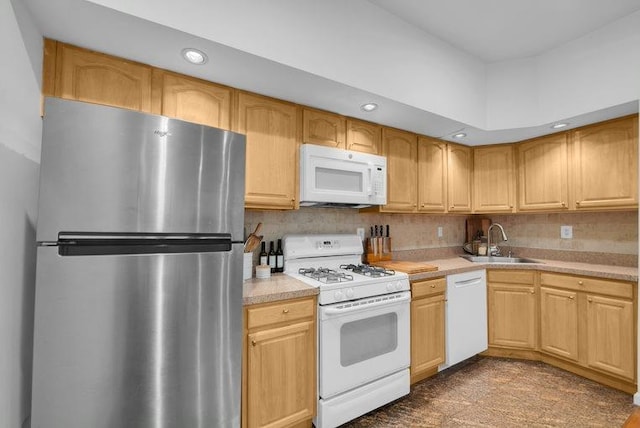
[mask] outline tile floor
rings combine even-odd
[[[621,392],[540,362],[478,357],[414,385],[409,395],[346,424],[341,428],[390,427],[578,427],[621,427],[634,408],[632,395]]]

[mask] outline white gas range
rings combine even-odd
[[[407,274],[361,264],[363,245],[358,235],[329,234],[325,235],[289,235],[284,237],[285,273],[309,285],[319,288],[318,331],[318,415],[314,421],[316,428],[333,428],[409,393],[410,333],[410,286]]]

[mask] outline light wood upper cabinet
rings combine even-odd
[[[567,137],[566,133],[562,133],[527,141],[517,145],[519,178],[518,183],[518,210],[523,211],[556,210],[564,210],[568,208],[569,197],[568,192],[568,150]]]
[[[316,413],[316,302],[313,297],[288,301],[279,301],[274,303],[252,306],[245,309],[245,335],[244,342],[245,354],[243,366],[243,387],[242,426],[251,428],[260,427],[283,427],[303,423],[309,426]]]
[[[472,161],[472,151],[470,147],[456,144],[448,144],[448,149],[447,158],[448,162],[447,181],[448,191],[447,195],[448,209],[449,212],[471,212],[471,208]]]
[[[447,143],[439,140],[422,137],[418,137],[418,211],[423,212],[428,212],[443,213],[447,211]]]
[[[275,209],[292,209],[297,207],[298,172],[299,122],[299,111],[296,105],[240,91],[238,95],[234,130],[246,135],[247,140],[246,163],[245,207],[250,208]]]
[[[346,118],[332,113],[305,108],[303,111],[303,143],[307,143],[326,146],[343,149],[346,149]]]
[[[388,128],[383,128],[383,155],[387,157],[387,172],[388,176],[387,185],[387,204],[381,208],[382,211],[395,212],[415,212],[417,207],[417,137],[415,134]]]
[[[380,154],[382,150],[382,127],[379,125],[354,119],[347,119],[346,123],[347,129],[346,149],[356,151],[376,154]]]
[[[445,359],[445,300],[446,280],[442,278],[430,280],[413,282],[411,285],[412,291],[411,314],[411,364],[410,368],[411,382],[414,383],[436,373],[438,365],[444,363]]]
[[[541,287],[541,298],[540,303],[541,307],[540,318],[541,316],[540,345],[541,350],[574,361],[578,362],[578,304],[577,293],[573,291],[555,289],[553,288]]]
[[[638,119],[637,115],[578,129],[572,132],[573,152],[573,173],[575,189],[575,209],[583,209],[607,207],[630,207],[634,208],[638,206]]]
[[[473,149],[473,212],[480,213],[515,212],[515,189],[514,150],[513,145],[498,145],[496,146],[478,147]]]
[[[537,295],[534,277],[536,272],[530,270],[522,271],[507,271],[489,270],[487,274],[488,282],[487,288],[488,298],[488,333],[489,345],[493,347],[500,347],[531,350],[536,349],[537,341]]]
[[[152,67],[99,53],[57,42],[55,62],[55,79],[53,95],[57,97],[147,112],[151,112],[151,91]],[[45,65],[45,73],[53,68]]]
[[[153,88],[152,109],[154,113],[195,123],[229,130],[231,126],[230,120],[231,114],[232,88],[214,84],[206,81],[156,69],[153,74]]]

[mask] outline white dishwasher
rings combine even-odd
[[[446,354],[445,363],[438,369],[443,370],[486,350],[488,346],[487,311],[486,270],[480,270],[447,276],[447,301],[445,310],[446,330],[445,342],[446,346]]]

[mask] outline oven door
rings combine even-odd
[[[320,398],[326,399],[359,386],[407,368],[410,363],[410,291],[319,307],[319,353],[319,392]]]

